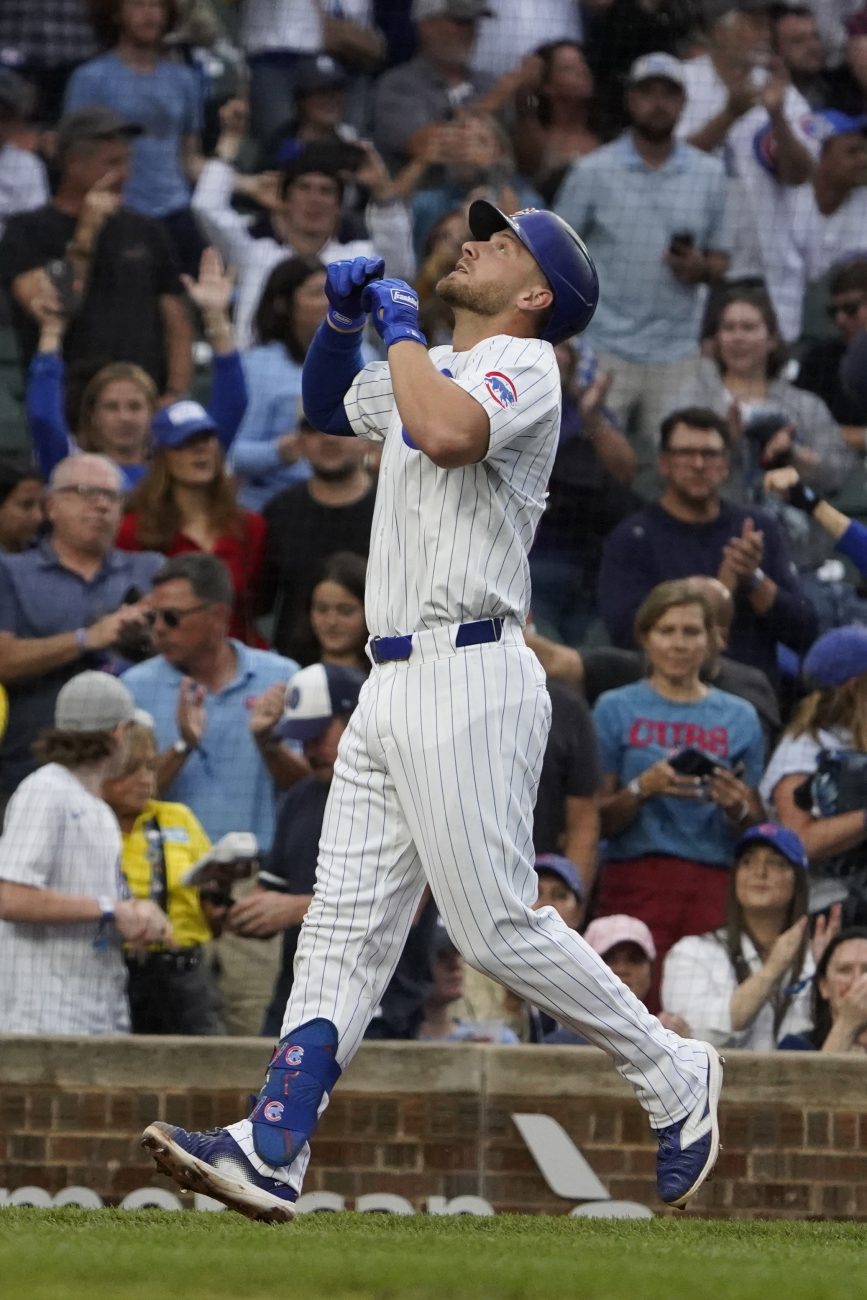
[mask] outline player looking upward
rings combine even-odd
[[[663,1201],[682,1206],[704,1181],[716,1161],[721,1064],[712,1047],[667,1032],[553,909],[531,910],[538,890],[532,850],[532,813],[551,714],[544,673],[522,637],[531,597],[527,557],[542,510],[560,427],[560,381],[552,345],[586,328],[596,305],[599,285],[591,260],[574,231],[552,213],[529,210],[508,217],[483,199],[469,207],[471,239],[437,289],[455,314],[454,344],[427,351],[414,291],[402,281],[381,279],[383,263],[364,259],[330,265],[325,287],[331,306],[304,363],[304,409],[315,428],[335,434],[355,434],[383,444],[365,602],[373,667],[340,745],[323,825],[314,898],[299,940],[292,991],[265,1083],[249,1119],[203,1135],[155,1122],[142,1139],[169,1176],[256,1219],[291,1219],[309,1157],[308,1140],[341,1072],[352,1058],[397,962],[426,882],[456,945],[466,960],[604,1049],[635,1092],[659,1138],[658,1185]],[[368,314],[385,343],[388,360],[363,366],[359,347]]]

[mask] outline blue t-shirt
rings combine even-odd
[[[696,702],[668,701],[645,680],[603,693],[593,708],[603,774],[616,776],[621,787],[659,761],[671,757],[675,751],[691,747],[703,751],[724,766],[746,765],[742,779],[748,786],[757,787],[763,770],[764,748],[759,718],[752,703],[712,687],[705,698]],[[722,810],[714,802],[664,797],[647,799],[634,823],[608,841],[608,857],[616,862],[661,853],[717,866],[730,866],[735,837]]]
[[[142,127],[144,134],[132,141],[132,159],[129,177],[123,196],[125,206],[147,216],[160,217],[189,205],[190,187],[183,170],[181,155],[184,136],[201,133],[203,116],[201,84],[192,69],[161,59],[150,73],[135,71],[113,53],[108,53],[82,64],[72,73],[65,96],[64,111],[97,105],[113,109],[125,120]]]

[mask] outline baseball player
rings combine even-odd
[[[203,1135],[158,1122],[147,1127],[142,1142],[169,1176],[255,1219],[291,1219],[309,1157],[308,1140],[342,1071],[351,1060],[397,962],[426,882],[464,959],[600,1046],[633,1087],[659,1138],[658,1185],[663,1201],[682,1206],[704,1181],[717,1159],[721,1063],[712,1047],[667,1032],[553,909],[532,910],[537,891],[532,844],[532,812],[551,713],[544,672],[522,638],[531,596],[527,557],[542,510],[560,427],[560,384],[552,345],[583,330],[595,310],[599,284],[589,255],[572,228],[550,212],[529,209],[508,217],[484,199],[469,207],[470,240],[436,291],[455,311],[454,343],[427,351],[414,291],[402,281],[382,278],[382,262],[363,259],[328,266],[326,287],[330,308],[304,363],[305,412],[317,430],[357,435],[383,444],[365,601],[372,670],[341,742],[324,820],[314,897],[299,940],[292,992],[264,1085],[249,1118]],[[387,361],[363,365],[359,342],[369,315],[387,350]]]

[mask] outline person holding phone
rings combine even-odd
[[[734,844],[744,829],[762,818],[756,790],[763,768],[764,747],[758,714],[749,702],[702,683],[700,672],[717,636],[711,607],[704,594],[685,581],[664,582],[652,590],[635,615],[635,635],[648,660],[648,675],[641,681],[602,694],[593,708],[603,772],[603,793],[600,804],[602,832],[608,841],[608,860],[601,874],[597,915],[624,913],[642,919],[650,928],[661,964],[667,951],[680,937],[713,929],[722,923]],[[655,982],[650,1005],[659,993]]]

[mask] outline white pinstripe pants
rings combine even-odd
[[[351,1059],[394,971],[426,881],[453,939],[467,961],[581,1033],[608,1054],[658,1128],[683,1118],[702,1096],[706,1055],[659,1024],[586,943],[551,910],[531,911],[538,890],[532,843],[532,813],[550,721],[550,704],[543,671],[516,626],[505,625],[502,641],[455,651],[450,627],[416,635],[411,660],[374,667],[342,741],[324,818],[314,898],[301,932],[282,1034],[317,1016],[332,1020],[338,1030],[338,1063],[344,1068]],[[291,1182],[299,1184],[308,1159],[306,1151],[293,1166]]]

